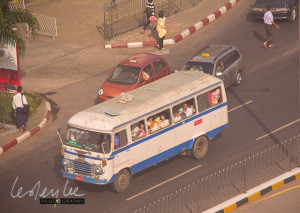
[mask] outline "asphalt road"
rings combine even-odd
[[[44,94],[53,104],[57,117],[36,135],[25,142],[13,148],[0,158],[0,209],[8,212],[130,212],[171,192],[194,181],[198,178],[203,177],[234,163],[277,143],[298,134],[300,125],[296,123],[286,128],[260,140],[255,139],[299,119],[299,27],[299,21],[292,23],[285,22],[279,23],[280,29],[276,31],[274,48],[265,50],[262,46],[265,35],[263,24],[254,22],[248,18],[249,2],[242,1],[223,17],[171,48],[170,53],[165,55],[172,68],[178,68],[199,49],[209,44],[231,44],[236,46],[241,52],[245,60],[245,75],[241,86],[227,89],[229,109],[233,108],[249,101],[253,102],[239,109],[229,113],[229,128],[217,136],[211,145],[208,154],[205,159],[198,161],[182,156],[177,157],[135,175],[130,187],[126,192],[119,194],[112,192],[108,186],[99,186],[68,181],[60,175],[61,162],[60,153],[60,143],[56,134],[58,126],[65,132],[67,120],[75,113],[93,105],[96,94],[100,83],[108,76],[108,69],[93,77]],[[80,194],[85,198],[85,205],[39,205],[39,196],[46,186],[45,193],[58,193],[60,197],[73,197]],[[129,201],[127,199],[198,165],[202,166],[179,178]],[[142,51],[146,52],[154,50],[149,48]],[[112,50],[117,54],[117,50]]]

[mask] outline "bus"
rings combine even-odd
[[[228,115],[227,98],[222,80],[207,74],[193,71],[178,72],[117,97],[77,113],[68,120],[68,130],[66,140],[62,141],[62,176],[78,181],[101,185],[110,184],[115,192],[123,192],[128,188],[133,175],[147,168],[181,153],[186,153],[196,159],[201,159],[207,154],[209,142],[220,132],[228,127]]]

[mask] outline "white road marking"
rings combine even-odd
[[[249,101],[236,107],[228,111],[229,112],[231,112],[244,106],[253,102],[254,101]]]
[[[156,188],[173,180],[186,174],[196,169],[201,167],[201,165],[198,165],[198,166],[191,168],[191,169],[184,172],[165,181],[150,188],[138,194],[126,199],[128,201],[137,197]]]
[[[281,127],[273,131],[258,138],[255,140],[259,140],[272,134],[280,130],[292,125],[292,124],[296,123],[300,121],[300,119],[298,119]]]

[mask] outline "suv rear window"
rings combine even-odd
[[[213,72],[214,64],[210,62],[196,62],[190,61],[186,63],[183,68],[182,71],[196,71],[203,72],[208,74],[213,75]]]

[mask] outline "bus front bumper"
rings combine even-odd
[[[85,182],[93,184],[104,185],[108,183],[107,180],[108,179],[102,180],[89,177],[78,175],[73,174],[62,171],[62,176],[64,177],[78,181]]]

